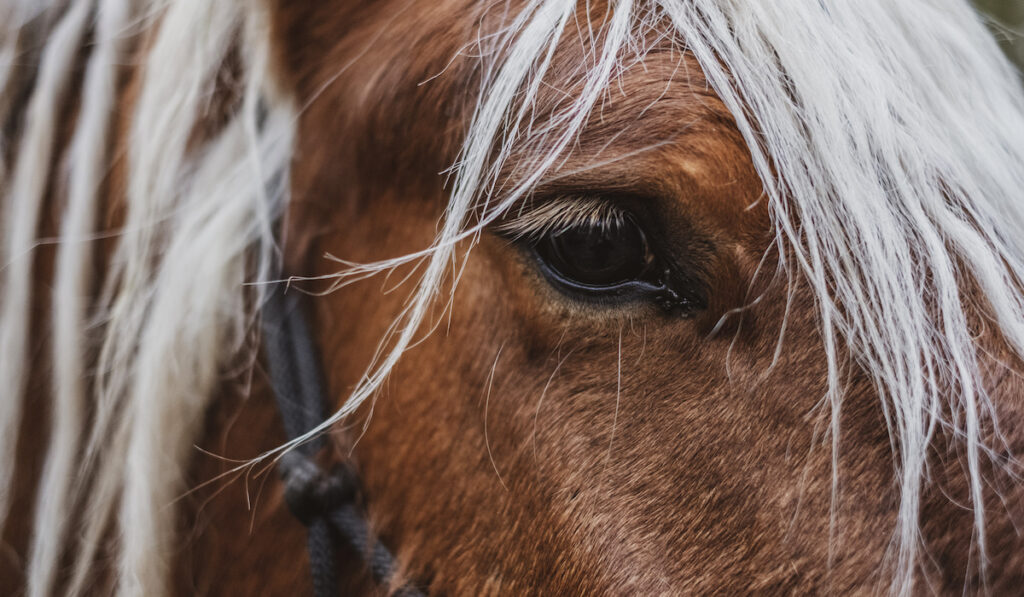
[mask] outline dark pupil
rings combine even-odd
[[[634,222],[624,221],[599,227],[580,226],[549,235],[543,238],[537,246],[537,251],[550,267],[569,281],[586,286],[605,287],[639,279],[643,276],[648,265],[646,241],[642,232]]]

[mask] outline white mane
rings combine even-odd
[[[19,135],[16,165],[10,180],[0,179],[5,198],[0,377],[5,393],[0,403],[0,521],[9,513],[17,436],[26,377],[33,256],[40,211],[49,177],[57,177],[64,205],[52,306],[53,413],[52,436],[38,499],[28,579],[30,596],[54,593],[64,545],[70,541],[75,564],[67,595],[89,593],[95,556],[112,524],[118,531],[118,594],[154,595],[166,592],[173,535],[172,501],[182,492],[182,476],[197,430],[223,366],[240,350],[252,326],[252,300],[259,301],[259,285],[247,289],[246,282],[270,280],[276,253],[271,224],[280,213],[295,113],[269,78],[269,27],[266,14],[239,2],[84,0],[59,9],[34,4],[28,22],[4,21],[1,56],[19,56],[45,45],[36,79],[12,71],[2,86],[0,121],[6,121],[15,99],[28,84],[32,90]],[[125,152],[128,168],[125,218],[99,303],[90,306],[92,262],[103,181],[116,156],[111,146],[116,78],[122,65],[131,64],[131,38],[152,30]],[[244,73],[236,115],[210,141],[192,149],[192,135],[214,99],[214,82],[233,43],[243,43]],[[72,92],[79,98],[80,112],[63,168],[49,172],[60,102]],[[67,89],[75,58],[81,54],[86,35],[93,36],[82,90]],[[73,533],[66,526],[74,520],[83,525]],[[29,406],[46,396],[30,396]]]
[[[530,110],[561,34],[577,10],[576,0],[530,0],[499,36],[486,42],[484,83],[454,179],[445,221],[433,247],[402,259],[351,268],[338,275],[339,285],[412,259],[426,259],[425,271],[382,356],[343,407],[322,428],[339,421],[372,396],[419,331],[451,265],[457,241],[475,235],[519,200],[567,153],[596,103],[637,48],[645,27],[674,28],[736,119],[763,182],[786,267],[807,279],[818,301],[832,408],[832,445],[838,447],[843,380],[839,354],[845,346],[862,362],[880,394],[898,453],[899,517],[892,555],[895,593],[910,594],[920,549],[918,523],[927,449],[938,425],[954,430],[966,441],[979,562],[985,561],[981,421],[995,417],[983,384],[968,314],[980,308],[994,320],[1011,348],[1024,355],[1024,202],[1024,97],[1018,77],[965,0],[862,0],[858,2],[693,0],[618,0],[604,24],[579,97],[550,123],[532,123]],[[172,536],[169,503],[182,491],[180,475],[222,365],[242,348],[259,300],[259,284],[271,276],[275,248],[272,227],[285,193],[272,184],[287,167],[295,114],[269,75],[267,17],[253,2],[193,0],[106,0],[39,3],[0,1],[0,17],[13,24],[0,32],[0,124],[17,112],[17,96],[32,89],[20,133],[0,145],[18,144],[13,169],[0,161],[0,188],[5,199],[0,326],[0,428],[0,522],[7,513],[25,384],[35,236],[48,179],[58,175],[66,202],[53,300],[53,431],[37,512],[29,582],[33,596],[52,592],[70,512],[88,512],[76,552],[71,594],[83,591],[103,533],[113,524],[119,532],[119,594],[165,592]],[[115,67],[126,60],[128,33],[154,30],[129,139],[126,217],[100,304],[88,306],[90,251],[102,178],[114,156],[109,149]],[[232,42],[245,46],[241,106],[228,126],[197,150],[188,144]],[[67,93],[72,61],[90,33],[94,37],[66,171],[49,172],[60,100]],[[491,202],[502,164],[522,142],[545,149],[523,182]],[[37,78],[19,76],[13,58],[47,38]],[[101,327],[103,341],[93,383],[83,382],[92,366],[91,324]],[[979,306],[962,304],[976,284],[981,293]]]

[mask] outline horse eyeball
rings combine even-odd
[[[644,233],[632,219],[624,218],[610,222],[594,225],[580,225],[548,234],[541,238],[535,247],[538,257],[557,275],[570,283],[591,289],[612,288],[626,283],[644,280],[650,271],[653,258]]]

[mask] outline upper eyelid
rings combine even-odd
[[[500,233],[516,239],[536,239],[558,231],[578,227],[603,227],[620,223],[628,217],[628,213],[609,199],[601,197],[562,196],[549,200],[532,201],[517,213],[508,216],[496,229]]]

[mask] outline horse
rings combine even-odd
[[[1024,449],[1024,202],[1024,88],[980,17],[965,0],[735,2],[730,0],[319,0],[5,0],[0,3],[0,191],[3,197],[0,305],[0,587],[25,595],[319,595],[325,573],[350,594],[1013,594],[1024,579],[1024,488],[1018,456]],[[295,455],[308,467],[344,463],[360,481],[348,505],[368,537],[362,548],[340,544],[338,532],[291,516]],[[312,387],[313,402],[284,408],[296,388]],[[388,555],[385,574],[368,564],[371,547]],[[312,424],[285,430],[296,411]],[[305,551],[324,536],[336,550]],[[294,342],[270,348],[282,328]]]

